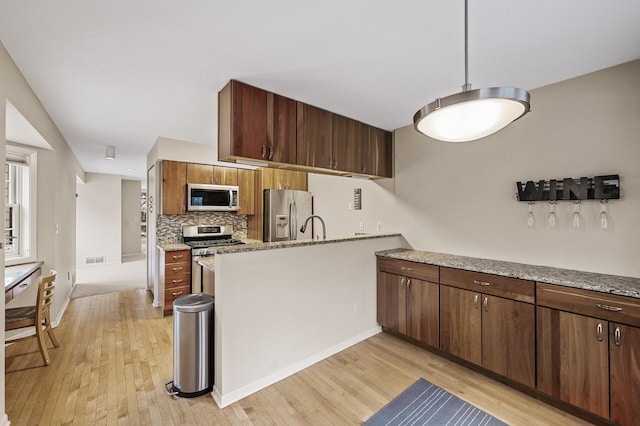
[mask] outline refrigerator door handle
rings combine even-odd
[[[294,201],[290,203],[289,219],[290,225],[290,240],[297,240],[297,234],[298,230],[297,225],[297,208],[295,202],[296,201]]]

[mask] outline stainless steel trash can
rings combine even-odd
[[[213,323],[214,297],[204,293],[197,293],[183,296],[175,300],[173,309],[174,321],[174,379],[166,384],[167,392],[182,397],[196,397],[212,391],[213,385]]]

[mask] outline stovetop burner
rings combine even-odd
[[[232,226],[211,225],[196,225],[194,226],[183,226],[182,231],[184,243],[192,248],[192,255],[197,256],[212,255],[212,249],[224,246],[244,244],[242,241],[233,238],[233,230]]]

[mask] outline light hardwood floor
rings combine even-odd
[[[163,318],[151,306],[149,295],[143,289],[71,300],[61,325],[55,329],[61,347],[50,350],[52,365],[44,367],[34,339],[29,339],[6,348],[6,409],[12,425],[104,424],[195,425],[233,424],[278,425],[353,425],[366,420],[421,376],[511,425],[581,425],[588,424],[501,384],[401,340],[383,333],[377,335],[221,410],[209,395],[191,399],[173,399],[165,394],[164,384],[172,378],[172,317]]]

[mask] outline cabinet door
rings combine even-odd
[[[407,334],[412,338],[426,344],[437,348],[439,343],[439,285],[434,283],[411,278],[407,278],[406,284],[407,292]]]
[[[237,177],[239,189],[239,197],[240,210],[236,213],[247,215],[255,215],[255,171],[246,169],[237,169]]]
[[[606,321],[543,307],[537,307],[537,389],[543,392],[605,418],[609,418],[609,369],[608,326]]]
[[[186,194],[187,172],[186,163],[166,160],[162,162],[162,214],[169,215],[184,214],[186,210]]]
[[[213,184],[214,167],[212,165],[189,163],[187,163],[187,183],[208,184]]]
[[[238,184],[237,169],[235,168],[215,166],[213,169],[213,183],[217,185],[231,185],[235,186]]]
[[[297,118],[296,105],[296,101],[273,93],[267,93],[267,148],[265,154],[265,159],[276,162],[292,164],[296,164],[296,122]]]
[[[535,387],[535,309],[534,305],[516,301],[482,294],[482,366],[490,370],[531,387]]]
[[[476,292],[440,285],[440,349],[465,360],[480,365],[482,361],[481,352],[481,325],[480,294]]]
[[[610,328],[610,394],[611,420],[621,425],[636,425],[640,418],[640,404],[638,400],[640,393],[640,328],[611,323]]]
[[[332,124],[332,116],[331,112],[297,101],[297,163],[298,165],[331,169],[333,156],[331,150]]]
[[[407,334],[406,313],[406,302],[404,278],[393,274],[379,272],[378,278],[377,299],[377,304],[378,320],[379,324],[387,329],[404,334]]]
[[[392,133],[387,131],[370,126],[366,126],[368,129],[368,137],[364,145],[363,152],[364,173],[368,175],[387,177],[392,177]]]
[[[361,123],[355,120],[332,113],[332,150],[333,160],[332,169],[337,170],[361,173],[362,165],[362,127]]]
[[[232,151],[233,155],[255,159],[263,159],[263,154],[266,150],[267,100],[267,92],[261,89],[238,82],[232,80],[231,119],[231,127]]]

